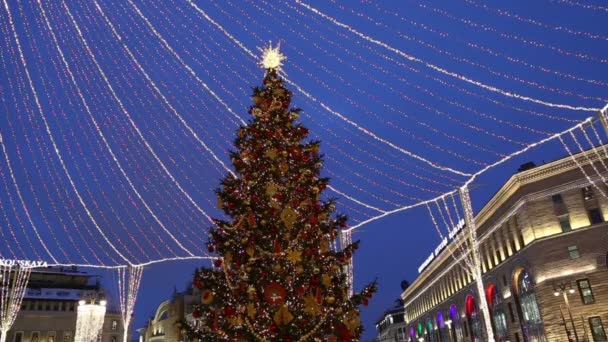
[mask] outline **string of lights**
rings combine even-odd
[[[115,152],[113,151],[94,116],[88,103],[79,86],[59,44],[53,28],[51,25],[41,2],[37,2],[45,23],[50,33],[66,70],[82,102],[82,104],[90,118],[112,159],[129,185],[132,191],[141,199],[141,196],[133,184],[130,178],[126,173],[120,162],[117,158]],[[132,234],[128,234],[135,245],[147,260],[149,257],[146,251],[142,248],[135,237]],[[155,246],[148,238],[147,235],[139,225],[136,225],[144,239],[148,239],[148,242],[151,246]],[[122,247],[127,251],[129,250],[123,245]],[[131,257],[134,258],[133,254]]]
[[[189,22],[186,26],[191,30],[194,32],[200,32],[203,28],[196,27],[197,22]],[[240,22],[237,15],[236,17],[230,17],[230,21]],[[331,130],[326,130],[329,134],[335,135],[335,133]],[[356,145],[352,145],[352,147],[356,148],[360,151],[362,150]],[[255,18],[251,17],[251,22],[255,24]],[[315,120],[314,116],[310,116],[310,120],[315,121]],[[242,13],[248,18],[247,16],[247,12],[243,11]],[[323,125],[322,121],[317,123],[322,126]],[[176,3],[176,6],[169,6],[171,7],[175,7],[179,8]],[[340,138],[341,143],[342,142],[344,138]],[[370,156],[377,158],[374,154]],[[230,68],[230,65],[226,65],[227,68]],[[221,7],[217,9],[221,11]],[[186,12],[181,14],[186,15]],[[232,4],[230,3],[228,2],[228,4]],[[255,33],[251,33],[254,34],[255,36]],[[243,81],[247,82],[246,80]],[[351,135],[350,133],[349,136]]]
[[[530,69],[535,70],[565,78],[572,80],[594,84],[600,86],[604,86],[607,84],[602,81],[580,77],[569,73],[553,69],[540,65],[536,65],[524,60],[517,58],[513,56],[504,54],[479,44],[461,39],[455,35],[444,31],[440,31],[423,23],[420,23],[402,15],[396,11],[391,11],[383,7],[378,3],[373,2],[369,4],[383,15],[397,18],[402,22],[412,26],[425,32],[429,32],[444,39],[448,39],[451,41],[456,41],[463,44],[493,56],[502,58],[512,63],[518,64]]]
[[[471,65],[480,70],[483,70],[492,75],[501,77],[507,79],[539,89],[559,94],[576,97],[587,100],[606,101],[604,98],[588,96],[575,91],[570,91],[558,88],[552,86],[548,86],[513,75],[515,74],[500,71],[481,63],[473,61],[467,58],[458,56],[448,50],[442,49],[430,43],[399,31],[394,31],[398,36],[408,41],[414,42],[438,54],[447,56],[450,59],[462,63]],[[383,27],[388,30],[392,30],[389,26],[383,22],[374,19],[370,16],[357,12],[350,8],[350,12],[354,14],[355,16],[364,18],[368,21],[379,27]]]
[[[604,40],[608,40],[608,37],[598,34],[594,33],[575,30],[562,26],[556,26],[552,25],[536,20],[529,18],[523,17],[518,14],[509,12],[509,11],[501,9],[491,7],[485,4],[477,2],[473,0],[462,0],[465,2],[475,7],[484,9],[486,11],[495,13],[501,16],[510,18],[521,22],[556,31],[561,32],[580,37],[584,37],[592,39]]]
[[[329,75],[338,79],[340,84],[349,86],[349,91],[342,92],[333,88],[317,77],[314,72],[307,71],[297,65],[292,66],[310,78],[329,92],[336,93],[339,97],[344,99],[355,108],[385,123],[390,127],[395,128],[430,147],[457,157],[464,160],[478,164],[480,163],[457,152],[434,144],[411,131],[397,125],[392,121],[361,105],[361,101],[352,99],[347,93],[359,93],[376,103],[378,107],[387,109],[404,117],[425,128],[443,135],[460,143],[487,151],[488,149],[437,129],[421,120],[416,119],[416,115],[409,115],[403,111],[380,101],[377,96],[370,94],[364,89],[354,86],[335,73],[322,65],[312,57],[317,54],[305,53],[290,45],[288,47],[300,56],[320,68]],[[259,6],[257,2],[252,3],[256,10],[267,15],[269,21],[277,17],[271,13],[279,13],[288,18],[290,22],[294,22],[298,25],[289,25],[282,21],[279,24],[320,50],[324,56],[331,56],[343,64],[347,63],[331,51],[320,46],[307,37],[316,36],[347,54],[351,55],[365,63],[377,68],[384,74],[390,77],[390,73],[380,66],[363,60],[361,56],[326,38],[315,29],[307,24],[308,19],[316,21],[315,17],[300,21],[297,16],[293,16],[281,9],[282,5],[278,6],[262,1]],[[411,97],[393,88],[385,82],[374,77],[361,68],[350,65],[353,70],[367,79],[388,89],[393,93],[399,95],[406,101],[420,104],[422,101],[413,101]],[[237,22],[240,15],[244,16],[248,22],[256,23],[256,19],[240,6],[235,5],[228,1],[227,4],[240,11],[238,16],[230,16],[230,20]],[[464,124],[450,115],[446,115],[448,119],[467,128],[467,123]],[[285,7],[297,11],[298,9],[286,2]],[[422,106],[428,109],[428,105],[422,103]],[[483,130],[483,132],[489,134],[494,133]],[[303,28],[311,31],[304,33]],[[264,8],[272,8],[270,12]],[[225,12],[216,6],[219,11]]]
[[[513,34],[505,33],[487,25],[475,22],[469,19],[458,17],[445,10],[433,7],[424,3],[419,3],[418,7],[425,9],[438,14],[455,21],[462,23],[475,29],[478,29],[493,33],[503,38],[517,41],[524,44],[539,48],[548,49],[559,54],[580,59],[602,63],[608,63],[608,59],[600,58],[596,57],[580,52],[571,51],[563,48],[523,37]]]
[[[129,112],[118,95],[114,90],[105,73],[99,64],[95,56],[90,49],[87,41],[83,35],[70,10],[64,2],[63,6],[78,34],[81,41],[86,48],[98,71],[123,113],[127,118],[148,150],[177,188],[185,195],[188,194],[181,185],[169,171],[163,162],[152,148],[149,143],[133,120]],[[166,226],[154,212],[140,194],[137,191],[136,194],[146,209],[154,219],[156,222],[177,246],[190,256],[194,254],[182,244]]]
[[[185,63],[183,59],[173,48],[151,23],[147,17],[143,15],[143,13],[136,8],[134,4],[131,3],[134,7],[138,14],[146,23],[149,28],[159,40],[163,42],[163,44],[167,50],[171,52],[180,62],[193,76],[199,80],[198,77],[191,67]],[[218,98],[218,101],[221,101],[224,106],[227,106],[224,101]],[[228,172],[232,173],[232,171],[223,165]],[[232,109],[229,110],[233,113]],[[218,160],[218,158],[214,158]],[[216,97],[216,95],[213,96]],[[198,81],[201,82],[203,81]],[[241,120],[243,123],[242,119]]]
[[[14,323],[21,306],[23,298],[27,289],[27,285],[32,269],[31,267],[13,266],[0,265],[0,342],[6,342],[8,333]]]
[[[432,113],[442,115],[452,121],[464,127],[472,129],[496,137],[495,133],[467,123],[457,119],[453,116],[438,110],[418,100],[415,100],[407,94],[390,86],[386,82],[377,80],[365,72],[364,68],[360,69],[353,67],[354,71],[372,81],[389,89],[393,93],[398,94],[405,100],[432,112]],[[282,12],[281,8],[278,6],[271,11],[285,14],[290,20],[288,21],[297,23],[298,30],[295,30],[292,25],[285,25],[287,29],[300,36],[319,36],[322,40],[327,41],[324,36],[319,34],[314,28],[310,28],[306,22],[314,22],[318,20],[316,17],[306,17],[306,19],[300,22],[296,16],[290,16],[287,12]],[[436,132],[438,131],[431,126],[419,120],[416,120],[414,115],[409,115],[399,109],[387,104],[380,103],[376,97],[370,95],[364,90],[360,90],[359,87],[353,87],[354,92],[359,92],[366,96],[383,107],[401,115],[406,118],[411,119],[417,124]],[[494,152],[478,145],[462,139],[457,136],[448,134],[445,132],[438,132],[438,133],[471,147],[477,148],[483,151]],[[310,42],[321,51],[323,55],[329,55],[339,60],[341,64],[347,63],[338,57],[330,50],[324,49],[313,42]],[[274,16],[263,8],[265,7],[273,7],[269,4],[262,2],[263,6],[259,6],[255,3],[252,5],[258,10],[267,14],[270,21]],[[424,142],[431,147],[439,149],[450,154],[460,156],[457,152],[453,152],[444,148],[440,148],[427,141]],[[424,92],[429,93],[429,90],[413,84],[402,78],[397,79],[410,86],[416,87]],[[346,98],[348,102],[356,108],[361,108],[357,101],[354,101],[347,96],[340,94],[340,98]],[[398,127],[392,121],[388,121],[380,116],[379,120],[385,121],[389,126],[399,128],[403,133],[409,133]],[[338,44],[332,43],[335,47],[343,50],[346,54],[353,55],[350,49],[344,49]],[[496,119],[489,115],[480,114],[478,111],[474,114],[479,114],[486,118],[491,118],[498,122],[506,123],[504,120]],[[381,67],[377,69],[389,78],[393,76]],[[286,2],[285,7],[292,9],[303,15],[298,9]],[[376,68],[375,64],[364,61],[361,56],[354,55],[361,61]],[[301,34],[302,28],[308,28],[312,31],[311,34]],[[309,55],[316,55],[307,53],[305,58],[309,59],[312,63],[317,64]],[[310,77],[315,77],[313,72],[302,72]],[[365,111],[372,116],[379,117],[372,111]],[[247,11],[240,9],[242,14],[247,17]],[[255,18],[248,16],[248,20],[255,22]],[[293,50],[300,55],[304,55],[301,51]],[[237,20],[237,15],[229,19],[232,20]],[[329,91],[331,90],[325,85],[323,86]],[[345,83],[341,79],[340,85]],[[500,136],[499,138],[505,139],[505,137]],[[518,125],[521,129],[524,126]],[[329,70],[327,74],[332,74]],[[405,66],[407,68],[411,69],[411,67]],[[433,99],[437,98],[433,95]]]
[[[133,266],[126,268],[120,268],[117,270],[118,274],[119,300],[124,329],[123,338],[123,342],[127,342],[129,334],[129,329],[135,305],[143,274],[143,266],[138,266],[134,267]]]
[[[476,81],[467,77],[445,69],[424,61],[412,55],[408,54],[385,43],[362,33],[348,25],[341,22],[334,18],[323,13],[311,6],[298,0],[297,3],[316,14],[326,19],[336,25],[343,28],[365,40],[380,46],[401,56],[411,61],[422,64],[426,67],[434,70],[445,75],[450,76],[492,92],[500,93],[505,96],[531,102],[550,107],[567,109],[579,111],[596,111],[600,108],[595,108],[554,103],[533,98],[508,91]]]

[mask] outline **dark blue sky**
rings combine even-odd
[[[240,120],[246,120],[252,86],[259,85],[264,71],[235,41],[252,51],[272,40],[280,43],[286,57],[285,74],[310,95],[295,90],[293,105],[303,108],[302,122],[311,129],[311,138],[322,140],[326,174],[341,195],[330,190],[326,195],[340,198],[339,211],[349,214],[353,225],[387,211],[429,199],[454,189],[468,179],[445,168],[472,173],[533,142],[570,127],[596,113],[551,107],[507,96],[463,81],[463,77],[509,92],[551,103],[596,108],[606,104],[608,26],[604,25],[608,14],[600,1],[585,2],[587,9],[572,1],[464,1],[336,2],[305,3],[391,48],[375,44],[296,3],[279,1],[117,1],[46,3],[8,1],[11,21],[4,5],[0,11],[0,91],[4,118],[0,122],[3,146],[0,162],[1,256],[70,263],[111,265],[204,253],[209,217],[220,216],[213,191],[229,164],[228,152]],[[373,321],[397,298],[401,279],[414,280],[417,268],[439,239],[423,207],[385,217],[356,229],[353,238],[363,240],[355,261],[355,280],[358,287],[378,276],[381,292],[362,313],[370,339],[373,334]],[[159,303],[169,296],[174,286],[182,289],[200,262],[174,262],[148,267],[136,310],[135,327],[140,327]],[[473,205],[478,209],[525,160],[540,163],[566,155],[563,147],[554,142],[532,150],[488,172],[473,184]],[[447,70],[457,77],[434,71],[429,64]],[[421,155],[438,168],[406,154]]]

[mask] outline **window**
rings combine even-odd
[[[591,329],[591,333],[593,337],[593,341],[608,341],[601,319],[598,315],[593,317],[589,317],[589,324]]]
[[[594,197],[593,191],[591,187],[592,186],[586,186],[581,189],[582,191],[583,198],[585,201],[592,200]]]
[[[49,332],[48,331],[47,338],[47,342],[55,342],[55,332],[53,331]]]
[[[111,338],[111,342],[117,342],[117,340],[116,336],[112,336]]]
[[[552,202],[555,204],[560,205],[558,204],[563,204],[563,199],[561,195],[562,194],[557,194],[552,196]]]
[[[580,279],[582,280],[577,280],[577,283],[579,291],[583,304],[590,304],[594,303],[594,298],[590,283],[588,279]]]
[[[118,328],[118,322],[117,320],[113,320],[111,325],[111,329],[112,331],[116,331]]]
[[[589,209],[588,212],[589,219],[591,224],[596,224],[604,222],[604,220],[601,212],[599,208],[595,208],[593,209]]]
[[[503,286],[507,286],[508,285],[507,278],[505,274],[503,274],[502,277],[503,282]]]
[[[39,342],[39,332],[32,332],[30,341],[33,342]]]
[[[567,232],[572,230],[571,228],[569,215],[563,215],[559,217],[558,216],[559,223],[562,230],[562,232]]]
[[[570,259],[576,259],[580,257],[580,254],[577,246],[575,245],[568,247],[568,251]]]
[[[73,341],[72,336],[72,332],[70,331],[65,331],[63,334],[63,342],[71,342]]]
[[[14,342],[22,342],[23,340],[23,332],[16,332],[14,336]]]

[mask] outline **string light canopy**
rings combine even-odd
[[[246,9],[229,1],[209,11],[191,0],[181,4],[173,1],[142,5],[131,0],[111,8],[99,0],[77,6],[61,3],[29,2],[17,7],[3,0],[1,30],[8,39],[2,41],[5,97],[3,103],[13,115],[0,127],[2,224],[9,230],[3,235],[10,257],[48,260],[50,265],[81,265],[112,267],[143,265],[160,261],[205,258],[206,232],[199,231],[200,222],[209,221],[216,206],[209,198],[218,175],[230,171],[227,144],[229,133],[244,123],[245,96],[260,71],[255,64],[289,71],[289,83],[312,114],[302,112],[315,138],[326,141],[327,173],[335,182],[327,189],[344,200],[341,206],[351,215],[351,231],[384,217],[430,203],[518,155],[567,133],[567,127],[581,122],[586,111],[596,111],[602,83],[575,69],[565,70],[508,55],[472,35],[462,38],[436,23],[417,21],[380,4],[362,4],[336,12],[327,10],[338,3],[314,7],[303,1],[250,3]],[[467,6],[557,34],[583,38],[590,46],[606,37],[595,32],[569,29],[567,23],[557,27],[517,15],[517,10],[498,10],[467,0]],[[568,49],[529,40],[519,32],[506,38],[529,49],[592,65],[605,63],[605,59]],[[418,8],[469,30],[481,24],[421,2]],[[411,54],[392,35],[430,49],[433,59]],[[447,41],[474,49],[489,58],[461,54],[443,45]],[[277,28],[282,28],[290,44],[272,46],[265,37],[277,38]],[[485,78],[475,79],[480,71],[505,78],[500,87]],[[401,24],[415,26],[420,37],[397,31]],[[525,68],[527,72],[505,72],[503,62]],[[177,29],[177,20],[166,20],[159,12],[184,21],[186,30]],[[227,21],[241,23],[245,33],[225,25]],[[263,45],[261,63],[251,46]],[[489,27],[488,35],[505,35],[500,29]],[[545,128],[547,120],[560,123],[552,130]],[[349,15],[376,25],[361,25]],[[560,80],[558,87],[548,82],[549,76]],[[284,67],[287,48],[291,64]],[[212,31],[205,40],[198,33]],[[83,113],[77,119],[67,113]]]

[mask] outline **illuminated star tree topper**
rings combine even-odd
[[[270,41],[267,47],[259,48],[262,53],[262,58],[259,64],[266,69],[273,69],[277,71],[281,71],[281,66],[284,64],[281,62],[287,58],[280,52],[280,43],[278,43],[276,47],[272,47],[272,43]]]

